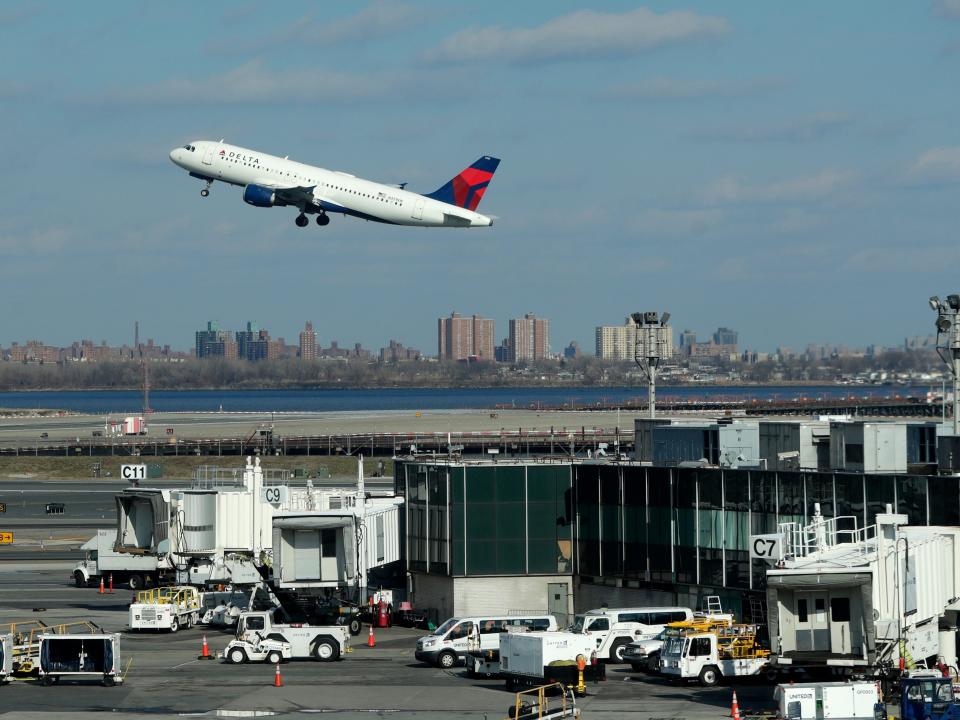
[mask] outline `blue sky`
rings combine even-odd
[[[0,10],[0,97],[5,165],[0,207],[1,345],[34,337],[60,345],[82,337],[130,342],[136,318],[147,335],[185,349],[208,318],[236,328],[249,318],[292,342],[309,318],[324,345],[332,339],[379,348],[391,337],[434,353],[437,318],[453,310],[493,317],[502,338],[509,318],[532,312],[550,319],[554,350],[574,339],[591,349],[594,325],[619,323],[632,310],[670,310],[675,326],[707,335],[720,324],[740,330],[741,344],[762,350],[818,342],[890,345],[933,329],[926,297],[960,290],[960,83],[960,0],[778,3],[730,2],[617,3],[533,2],[444,3],[407,1],[366,3],[5,3]],[[490,230],[396,228],[336,217],[328,227],[296,228],[293,210],[246,207],[239,189],[215,185],[210,198],[167,158],[170,149],[192,139],[215,138],[429,193],[483,153],[504,159],[479,209],[500,218]]]

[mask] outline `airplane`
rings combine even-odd
[[[243,200],[254,207],[294,206],[300,210],[295,225],[305,228],[309,223],[309,215],[316,215],[317,224],[324,227],[330,223],[330,214],[337,213],[388,224],[427,227],[492,227],[494,218],[477,213],[476,209],[500,162],[498,158],[483,156],[436,191],[421,195],[405,189],[406,184],[388,185],[369,181],[344,172],[328,170],[218,141],[197,140],[172,150],[169,158],[193,177],[207,182],[200,195],[207,198],[212,184],[215,180],[244,187]]]

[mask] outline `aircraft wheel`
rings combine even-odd
[[[297,226],[302,228],[308,226],[309,220],[305,214],[301,214],[296,218],[295,222]]]
[[[208,197],[210,193],[209,189],[203,188],[200,192],[201,196],[204,197]]]
[[[317,224],[321,226],[325,226],[329,224],[330,220],[329,216],[324,213],[322,213],[317,216],[316,220]]]

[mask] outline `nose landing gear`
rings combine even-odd
[[[208,180],[205,187],[200,191],[201,197],[208,197],[210,193],[209,187],[211,187],[213,180]]]

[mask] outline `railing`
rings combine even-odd
[[[851,551],[860,556],[868,554],[875,548],[877,535],[876,524],[858,529],[856,516],[842,516],[824,519],[814,515],[814,522],[806,526],[796,522],[779,523],[778,530],[784,542],[783,557],[790,559],[799,559],[843,545],[847,545]],[[853,527],[840,527],[847,524]]]
[[[220,487],[243,486],[246,467],[226,467],[211,465],[201,465],[195,469],[192,478],[192,489],[211,489]],[[291,470],[261,467],[265,485],[276,485],[283,484],[292,477],[293,473]]]

